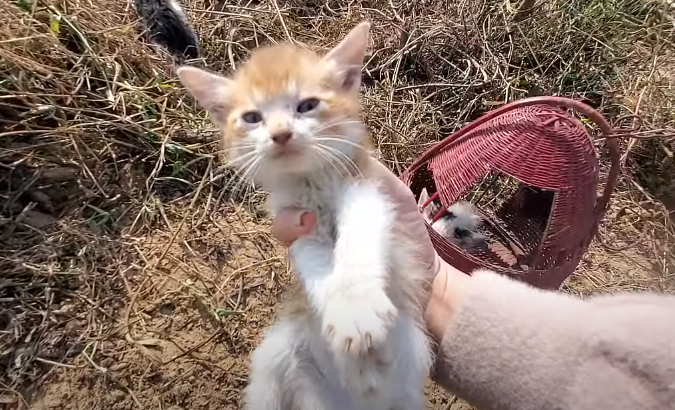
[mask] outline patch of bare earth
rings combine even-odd
[[[277,298],[292,278],[286,266],[285,252],[270,239],[265,222],[244,210],[224,205],[206,212],[204,208],[192,210],[191,215],[196,219],[181,223],[183,214],[190,211],[183,203],[166,210],[171,229],[157,229],[142,237],[124,237],[124,252],[136,252],[146,264],[126,266],[121,272],[127,293],[126,303],[111,318],[101,317],[100,321],[108,321],[90,342],[91,349],[66,366],[55,366],[44,379],[30,408],[43,410],[52,409],[222,409],[239,407],[240,392],[246,383],[248,355],[260,340],[262,330],[272,323]],[[72,325],[74,331],[88,326],[85,318]]]
[[[190,209],[186,202],[167,209],[167,220],[172,228],[163,227],[140,237],[125,237],[122,252],[135,253],[143,263],[122,268],[126,305],[117,305],[96,319],[96,330],[79,356],[67,364],[55,365],[42,378],[35,391],[27,398],[33,410],[154,409],[237,409],[241,407],[240,394],[247,381],[249,355],[261,339],[262,333],[274,320],[275,307],[284,290],[294,280],[287,266],[286,251],[269,236],[268,222],[240,207],[224,205],[215,210]],[[427,391],[430,408],[460,410],[471,407],[429,380]],[[69,321],[66,331],[72,334],[91,334],[85,329],[92,324],[85,317]],[[185,213],[191,215],[183,226],[179,228]],[[68,303],[59,309],[68,309]]]

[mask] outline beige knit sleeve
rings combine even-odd
[[[606,295],[583,300],[558,292],[541,291],[490,272],[476,272],[473,276],[466,293],[445,333],[439,348],[434,380],[481,410],[546,410],[551,409],[598,410],[675,409],[675,296],[640,294]]]

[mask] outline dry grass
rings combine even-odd
[[[168,59],[141,43],[134,12],[125,0],[13,0],[0,3],[0,402],[9,408],[63,409],[134,408],[236,408],[246,379],[246,357],[271,319],[278,295],[291,280],[282,251],[267,234],[268,222],[255,195],[232,200],[231,175],[220,167],[212,124],[179,87]],[[377,142],[383,162],[399,173],[420,151],[494,107],[525,96],[548,94],[584,99],[622,127],[636,126],[632,119],[617,123],[621,116],[638,114],[642,117],[641,137],[659,137],[622,142],[626,154],[624,174],[601,232],[608,246],[594,245],[568,289],[584,295],[597,291],[674,289],[672,241],[675,230],[669,213],[675,208],[674,162],[675,96],[675,11],[654,1],[618,0],[537,1],[517,25],[513,21],[516,4],[508,0],[447,2],[438,0],[305,1],[291,0],[234,2],[189,0],[186,8],[203,41],[204,65],[219,71],[231,71],[259,44],[289,40],[328,47],[363,17],[373,21],[374,44],[364,75],[365,118]],[[431,396],[434,407],[457,406],[440,393]]]

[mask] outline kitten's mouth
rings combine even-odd
[[[302,153],[302,149],[294,145],[289,144],[281,146],[276,146],[272,149],[270,154],[271,158],[276,159],[285,159],[289,157],[294,157]]]

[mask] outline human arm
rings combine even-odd
[[[655,294],[623,294],[598,296],[584,300],[561,292],[543,291],[487,271],[474,272],[470,277],[444,264],[435,280],[426,316],[429,329],[439,343],[434,379],[441,385],[482,410],[583,409],[675,409],[675,297]]]

